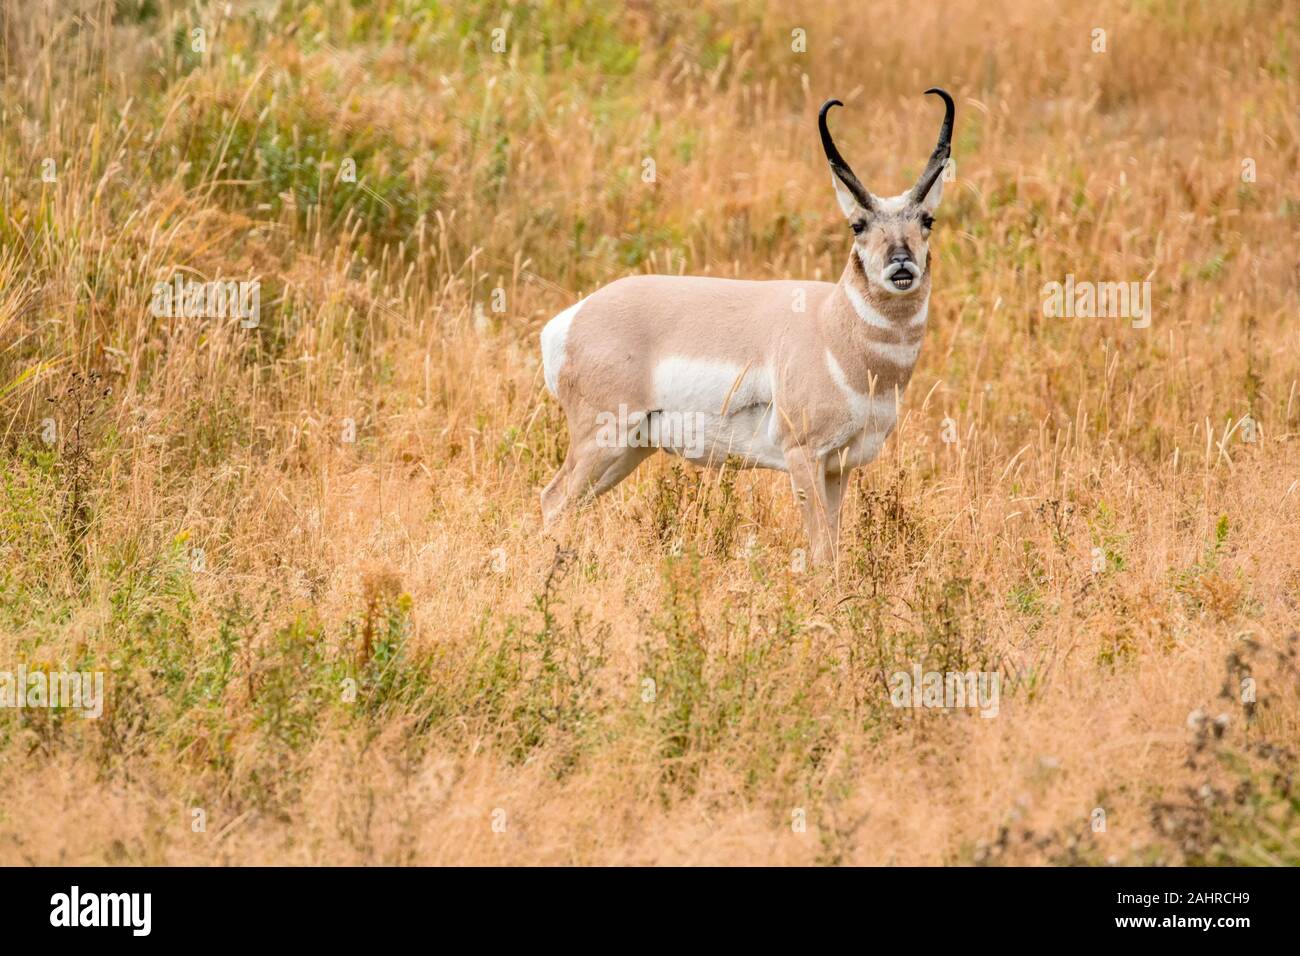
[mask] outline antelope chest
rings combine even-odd
[[[896,425],[898,396],[891,390],[886,394],[859,391],[848,379],[832,351],[828,348],[825,353],[825,363],[829,377],[837,392],[844,410],[841,423],[829,433],[824,445],[816,450],[826,456],[829,470],[835,472],[868,464],[877,457],[886,439]]]

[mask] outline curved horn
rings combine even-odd
[[[945,106],[945,116],[940,131],[937,145],[918,181],[911,192],[909,199],[914,203],[922,202],[941,173],[951,151],[951,139],[955,113],[954,99],[944,90],[938,87],[927,89],[924,93],[937,95],[943,99]]]
[[[827,126],[826,117],[831,107],[844,105],[837,99],[829,99],[820,108],[818,121],[822,145],[833,172],[850,191],[859,204],[865,209],[871,210],[874,205],[870,194],[858,179],[836,148]]]

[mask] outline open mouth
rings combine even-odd
[[[900,265],[889,277],[890,284],[898,291],[907,291],[911,289],[916,281],[914,276],[910,270],[905,266]]]

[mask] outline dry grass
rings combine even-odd
[[[1300,346],[1297,61],[1300,12],[1288,0],[1043,3],[980,0],[914,5],[900,22],[796,2],[576,3],[280,2],[42,1],[0,11],[0,412],[0,671],[24,665],[107,671],[109,706],[100,721],[37,711],[0,711],[0,861],[51,863],[633,863],[1300,862],[1300,803],[1291,788],[1300,709],[1293,634],[1300,591]],[[841,95],[840,146],[869,186],[894,192],[912,180],[931,147],[938,118],[919,90],[939,83],[958,97],[957,174],[941,209],[931,327],[898,432],[849,497],[847,553],[837,572],[797,572],[802,531],[783,476],[683,473],[659,459],[548,540],[535,496],[563,456],[562,418],[540,383],[540,324],[583,293],[630,271],[834,278],[848,251],[815,136],[815,106]],[[176,273],[262,281],[261,325],[152,317],[151,288]],[[1001,673],[1000,715],[891,709],[885,677],[913,666]],[[1153,323],[1042,317],[1040,287],[1069,273],[1084,281],[1151,280]],[[96,371],[112,394],[80,397],[74,374]],[[1187,726],[1195,709],[1229,716],[1226,732]],[[1258,706],[1240,703],[1240,677],[1256,679]],[[491,52],[491,29],[505,24],[509,52]],[[358,184],[339,180],[343,159],[356,160]],[[792,29],[807,30],[807,53],[790,51]]]

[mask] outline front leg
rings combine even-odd
[[[837,560],[841,517],[844,498],[844,494],[848,486],[852,470],[847,468],[838,472],[826,474],[826,493],[831,544]]]
[[[809,536],[814,566],[832,562],[834,556],[831,514],[827,494],[826,462],[810,449],[799,445],[785,450],[785,456],[795,495],[802,509],[806,528]]]

